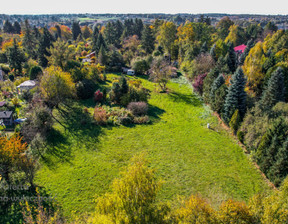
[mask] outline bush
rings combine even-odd
[[[94,112],[94,116],[93,116],[95,120],[97,123],[97,124],[101,125],[105,125],[107,122],[108,117],[105,109],[101,107],[95,107]]]
[[[203,86],[204,80],[207,75],[208,74],[202,74],[198,76],[197,76],[194,81],[193,86],[194,90],[201,95],[203,94]]]
[[[127,108],[133,113],[133,115],[137,116],[146,115],[148,111],[148,106],[146,102],[133,102],[129,103]]]
[[[94,112],[94,118],[97,123],[97,124],[102,125],[108,124],[113,125],[122,125],[120,124],[126,125],[131,123],[133,119],[133,114],[128,110],[124,108],[117,107],[101,106],[102,107],[96,106]]]
[[[30,70],[29,72],[29,76],[30,80],[34,80],[37,79],[37,78],[41,73],[42,75],[42,71],[41,67],[37,66],[33,66]]]
[[[122,97],[121,98],[121,105],[126,106],[131,102],[148,102],[149,93],[146,88],[140,87],[142,88],[137,88],[130,86],[129,89],[128,93],[127,93]]]
[[[235,134],[240,126],[241,118],[239,112],[239,110],[237,109],[232,116],[231,121],[230,119],[229,125],[233,131]]]
[[[135,72],[137,74],[146,74],[150,67],[149,66],[149,65],[145,59],[139,59],[141,60],[133,61],[132,64],[132,68]]]
[[[13,74],[10,74],[9,76],[9,80],[13,82],[14,80],[15,79]]]
[[[4,64],[0,64],[0,68],[3,69],[1,70],[7,74],[11,71],[8,65]]]
[[[87,99],[92,97],[96,87],[96,85],[93,81],[85,79],[83,80],[78,82],[76,85],[77,96],[81,99]]]
[[[102,102],[104,97],[103,98],[103,93],[99,90],[97,90],[94,94],[94,102],[98,103]]]
[[[237,133],[238,140],[242,143],[244,143],[244,139],[245,133],[244,132],[239,130]]]
[[[138,124],[145,124],[150,123],[150,121],[149,116],[145,115],[146,116],[134,117],[133,122],[133,123]]]

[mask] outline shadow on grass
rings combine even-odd
[[[158,107],[151,105],[149,105],[148,116],[150,117],[151,121],[152,124],[159,121],[161,119],[160,116],[161,115],[166,112],[165,111],[165,110],[162,109]]]
[[[199,107],[200,106],[202,106],[202,104],[200,100],[198,99],[196,95],[192,94],[184,94],[176,92],[171,92],[167,95],[175,102],[184,102],[184,103]]]
[[[93,145],[98,141],[98,137],[101,132],[101,127],[97,125],[93,122],[93,119],[89,113],[84,111],[81,105],[75,103],[70,106],[63,106],[58,110],[61,115],[61,121],[62,119],[64,126],[65,124],[65,131],[72,135],[75,138],[77,146],[81,147],[84,146],[87,148],[91,147]]]
[[[67,141],[67,137],[64,136],[60,131],[53,129],[47,137],[47,147],[48,149],[42,159],[44,163],[50,167],[54,167],[55,165],[52,161],[50,157],[51,156],[58,159],[58,160],[63,161],[69,162],[71,158],[71,144]]]

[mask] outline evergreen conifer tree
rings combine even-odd
[[[13,46],[8,49],[8,56],[7,54],[8,62],[9,64],[12,69],[15,69],[16,74],[20,75],[22,72],[22,63],[25,62],[25,56],[21,49],[19,47],[17,42],[15,38],[13,40]]]
[[[203,97],[205,102],[208,103],[209,103],[210,92],[211,86],[216,78],[219,76],[219,70],[216,68],[213,69],[208,73],[203,82]]]
[[[243,118],[246,111],[246,94],[245,90],[246,80],[244,76],[244,74],[241,68],[239,67],[230,80],[231,84],[228,89],[228,92],[225,100],[223,117],[224,121],[228,124],[232,116],[238,108],[239,112],[241,119]]]
[[[149,25],[145,25],[144,29],[142,33],[142,38],[141,43],[142,47],[145,51],[147,54],[151,54],[154,50],[155,46],[154,47],[155,39],[155,38],[153,34],[152,30]]]
[[[96,54],[99,54],[101,48],[103,45],[103,49],[107,50],[106,49],[106,44],[103,37],[101,33],[100,33],[97,39],[96,46],[95,44],[95,49],[94,49],[96,52]]]
[[[15,34],[20,34],[21,32],[21,27],[18,21],[15,21],[13,25],[13,30]]]
[[[254,42],[253,40],[249,40],[246,47],[244,51],[241,55],[239,59],[239,65],[243,65],[246,58],[249,53],[250,49],[254,46]]]
[[[119,81],[121,95],[123,96],[124,94],[128,93],[129,87],[127,83],[127,82],[126,78],[122,75]]]
[[[220,74],[214,81],[211,87],[209,99],[209,103],[212,103],[215,99],[215,94],[216,90],[220,88],[225,82],[225,80],[222,74]]]
[[[72,34],[73,40],[77,40],[78,37],[81,33],[81,29],[79,23],[80,22],[74,21],[73,20],[72,27]]]
[[[234,50],[234,46],[233,43],[228,43],[228,52],[225,58],[228,66],[231,72],[234,73],[236,70],[237,64],[236,55]]]
[[[34,34],[33,30],[30,25],[28,20],[25,20],[24,25],[24,35],[22,43],[24,48],[25,52],[27,52],[28,56],[32,57],[35,60],[37,57],[37,51],[36,53],[37,47],[37,42],[38,42]]]
[[[202,45],[200,51],[202,53],[206,53],[208,50],[207,42],[205,41]],[[214,58],[213,57],[213,59],[214,59]]]
[[[281,146],[285,140],[288,128],[285,122],[282,118],[280,118],[275,121],[274,122],[271,128],[269,128],[262,138],[258,148],[257,147],[256,155],[257,161],[259,165],[261,170],[267,175],[272,165],[275,163],[278,150]],[[272,176],[271,173],[270,176]]]
[[[210,54],[212,58],[213,58],[215,62],[217,61],[216,52],[216,44],[214,44],[210,50]]]
[[[104,49],[103,45],[101,45],[98,55],[98,61],[100,64],[105,66],[107,63],[107,54],[105,48]]]
[[[52,43],[54,39],[53,37],[47,28],[48,27],[44,27],[43,32],[43,34],[40,39],[38,53],[38,57],[39,63],[42,67],[46,67],[48,65],[48,61],[47,57],[50,56],[50,52],[49,54],[48,50],[52,45]]]
[[[263,94],[259,103],[260,108],[265,111],[271,109],[276,103],[280,101],[284,101],[285,97],[285,87],[284,82],[283,69],[279,67],[274,73],[273,71],[271,78],[269,79],[267,87]]]
[[[14,33],[14,29],[10,21],[9,20],[5,20],[3,27],[3,31],[6,33]]]
[[[280,184],[288,174],[288,137],[287,137],[281,148],[279,150],[276,156],[276,161],[273,166],[272,165],[270,172],[272,173],[269,175],[272,181],[278,186],[280,185]]]

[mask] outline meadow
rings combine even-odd
[[[151,96],[149,100],[149,115],[151,119],[151,124],[124,126],[111,126],[101,127],[90,122],[95,104],[92,100],[81,101],[53,113],[59,118],[62,125],[56,124],[55,129],[50,137],[47,155],[41,162],[41,168],[37,173],[35,182],[52,196],[56,197],[59,204],[62,208],[65,215],[69,216],[75,212],[81,214],[93,211],[95,204],[94,200],[97,196],[109,191],[109,187],[114,178],[119,177],[120,172],[125,169],[130,159],[136,154],[144,153],[150,162],[150,166],[155,169],[159,178],[163,183],[158,199],[160,201],[171,201],[172,205],[177,203],[178,196],[187,197],[192,194],[200,194],[207,199],[216,207],[225,199],[232,198],[242,201],[247,201],[254,193],[270,190],[260,173],[254,166],[243,150],[229,133],[221,127],[218,120],[193,92],[192,88],[184,78],[179,78],[168,83],[168,93],[159,93],[157,85],[142,77],[141,79],[145,87],[151,90]],[[110,85],[113,78],[118,76],[109,74],[106,85]],[[82,111],[86,106],[91,115]],[[207,129],[207,123],[211,125],[211,129]]]

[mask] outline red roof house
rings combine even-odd
[[[237,53],[243,53],[246,47],[247,46],[243,44],[235,47],[234,46],[234,51]]]

